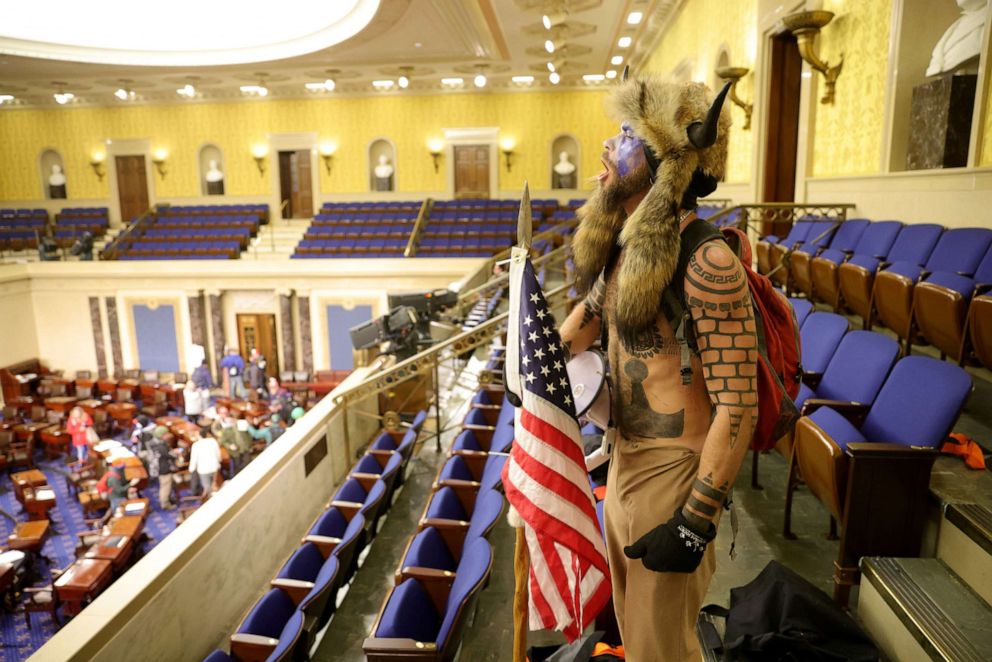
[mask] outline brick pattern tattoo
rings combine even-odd
[[[716,246],[705,246],[701,255],[697,252],[689,261],[686,282],[701,292],[713,296],[703,299],[693,294],[687,295],[687,303],[693,311],[694,324],[704,377],[714,407],[750,408],[757,405],[756,363],[757,359],[756,328],[751,299],[746,277],[734,261],[729,261],[714,252],[727,250]],[[730,410],[730,448],[734,447],[739,438],[744,416],[738,410]],[[756,421],[750,420],[752,427]]]
[[[596,318],[601,318],[606,295],[606,282],[602,273],[592,288],[583,301],[584,310],[582,319],[579,326],[579,330],[583,329],[591,323]]]

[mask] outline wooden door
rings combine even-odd
[[[454,146],[455,176],[454,194],[456,198],[488,198],[490,194],[489,185],[490,170],[489,165],[489,155],[490,149],[488,145],[464,145],[462,146]]]
[[[126,225],[149,209],[149,203],[145,159],[143,155],[115,156],[116,173],[122,224]]]
[[[278,378],[279,371],[275,314],[271,314],[251,313],[253,314],[236,314],[238,331],[239,349],[240,353],[247,363],[252,349],[256,347],[266,360],[266,376]]]
[[[309,150],[299,150],[297,151],[285,151],[279,152],[279,168],[281,200],[286,209],[284,217],[289,218],[311,218],[313,214],[313,199],[311,154]]]
[[[767,202],[791,202],[795,200],[795,188],[802,62],[795,37],[788,31],[771,38],[771,71],[766,133],[766,153],[763,183],[763,200]],[[789,231],[790,223],[786,221],[766,223],[761,234],[775,233],[782,236]]]

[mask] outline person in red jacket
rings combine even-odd
[[[87,459],[89,449],[88,430],[92,428],[93,422],[90,416],[80,407],[74,407],[70,412],[66,425],[67,432],[71,435],[73,448],[78,462],[82,463]]]

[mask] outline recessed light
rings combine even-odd
[[[53,94],[53,98],[58,104],[63,105],[73,100],[75,97],[73,93],[63,92]]]
[[[608,79],[612,79],[616,78],[617,74],[618,73],[614,70],[608,70],[604,76]]]
[[[394,80],[388,79],[382,80],[373,80],[371,85],[377,89],[384,90],[392,88],[395,84]]]
[[[624,58],[620,55],[616,55],[612,57],[610,61],[612,65],[617,66],[623,63]]]
[[[550,54],[555,52],[555,45],[553,41],[549,39],[550,40],[546,40],[544,46],[546,51]]]
[[[447,77],[441,79],[441,84],[445,86],[455,87],[456,86],[460,86],[464,84],[463,78],[457,77]]]
[[[114,96],[119,100],[124,101],[133,100],[135,97],[135,91],[126,89],[120,88],[114,92]]]
[[[420,42],[416,42],[412,45],[416,48],[421,48],[423,44]]]
[[[186,84],[186,85],[176,90],[177,94],[186,98],[193,98],[196,94],[196,90],[194,86],[190,84]]]
[[[547,15],[543,15],[542,18],[542,23],[545,28],[545,29],[550,30],[552,26],[550,17]]]
[[[628,48],[632,42],[632,38],[629,36],[622,36],[618,41],[618,48]]]
[[[314,92],[329,91],[327,92],[333,91],[336,87],[336,83],[331,79],[327,79],[326,81],[320,82],[305,83],[305,88],[310,91]]]
[[[549,61],[547,64],[547,69],[548,67],[549,72],[554,73],[556,70],[554,63]]]
[[[13,102],[15,98],[13,95],[5,94],[0,94],[0,104],[6,103],[9,102]]]
[[[266,97],[268,94],[268,89],[261,85],[244,85],[239,88],[242,93],[249,96],[253,96]]]
[[[480,73],[475,76],[473,81],[475,86],[479,88],[485,87],[486,83],[487,83],[487,79],[485,75]]]
[[[586,82],[601,82],[605,80],[605,76],[602,74],[585,74],[582,79]]]
[[[627,23],[631,25],[636,25],[640,23],[643,17],[643,13],[639,11],[634,11],[629,14],[627,18]]]
[[[560,75],[556,72],[552,72],[549,76],[549,80],[553,85],[557,85],[560,81]]]
[[[523,76],[513,76],[511,79],[513,83],[520,84],[530,84],[534,82],[534,77],[529,75]]]
[[[397,81],[398,85],[401,89],[406,89],[409,85],[409,78],[406,76],[400,76]]]

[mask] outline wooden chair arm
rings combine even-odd
[[[822,379],[823,373],[802,371],[802,383],[814,390],[819,384]]]
[[[381,474],[376,474],[360,472],[352,472],[350,477],[358,481],[361,486],[366,490],[366,492],[370,491],[376,480],[378,480]]]
[[[324,558],[328,558],[333,551],[342,540],[336,537],[313,535],[307,535],[301,540],[301,544],[309,542],[315,545]]]
[[[365,639],[362,645],[364,651],[370,660],[381,659],[377,656],[384,656],[382,659],[390,659],[404,652],[413,654],[437,651],[436,642],[419,642],[411,639],[399,638],[386,638],[370,637]],[[429,653],[430,657],[425,655],[423,659],[432,659],[433,655]]]
[[[483,425],[467,423],[463,423],[461,427],[464,430],[470,430],[476,433],[488,433],[490,434],[496,431],[496,427],[491,425]]]
[[[344,516],[346,520],[350,522],[356,514],[358,514],[364,505],[363,503],[346,501],[332,500],[327,504],[327,508],[337,508]]]
[[[238,633],[230,636],[231,656],[242,662],[262,662],[273,652],[279,643],[278,639],[264,636],[244,633]]]
[[[288,578],[277,578],[270,581],[270,587],[280,589],[285,592],[295,605],[299,605],[300,603],[313,588],[316,584],[307,581]]]
[[[375,457],[379,464],[384,467],[387,462],[396,451],[392,450],[376,449],[369,449],[366,453]]]
[[[859,424],[867,414],[869,409],[869,405],[854,402],[815,398],[810,398],[804,402],[801,414],[805,416],[809,415],[819,408],[824,406],[832,408],[855,425]]]

